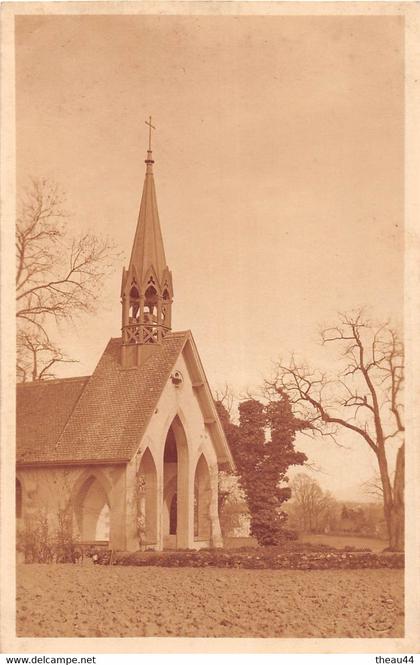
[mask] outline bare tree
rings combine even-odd
[[[235,398],[232,388],[226,383],[223,388],[223,390],[216,390],[215,395],[215,399],[216,403],[220,403],[226,410],[230,417],[232,417],[234,408]]]
[[[56,345],[40,330],[36,330],[20,329],[17,334],[17,377],[20,382],[25,382],[29,380],[35,381],[55,378],[55,374],[54,370],[57,364],[62,363],[72,363],[77,361],[68,358],[60,348]]]
[[[318,532],[325,529],[336,508],[336,502],[329,492],[324,493],[315,479],[303,473],[296,476],[291,485],[292,495],[292,509],[293,509],[300,528],[303,532],[310,533]]]
[[[48,370],[46,366],[52,360],[50,367],[59,362],[67,362],[63,353],[50,339],[48,328],[49,323],[72,319],[78,314],[94,311],[104,278],[110,271],[116,255],[114,244],[107,238],[99,238],[89,233],[70,239],[65,221],[68,216],[64,209],[65,198],[58,186],[46,180],[33,180],[20,201],[16,230],[16,313],[20,335],[18,339],[18,351],[28,359],[28,351],[33,354],[50,355],[41,375],[35,370],[36,379],[47,378]],[[18,370],[18,376],[24,377],[29,369],[22,364]]]
[[[32,185],[21,202],[16,235],[17,265],[16,283],[17,293],[17,317],[41,327],[45,317],[52,316],[57,320],[71,317],[78,312],[89,312],[93,310],[98,294],[97,290],[105,276],[112,267],[111,262],[115,255],[114,246],[107,238],[102,239],[90,234],[84,234],[72,240],[68,239],[63,220],[67,215],[63,209],[64,198],[57,186],[46,181],[33,180]]]
[[[374,497],[383,501],[383,488],[380,475],[378,473],[366,481],[361,484],[361,488],[364,493],[369,496]]]
[[[375,324],[368,320],[362,309],[353,313],[339,315],[339,324],[324,330],[321,334],[323,344],[336,349],[339,369],[332,377],[323,372],[314,371],[293,357],[288,365],[278,364],[276,376],[273,381],[267,383],[268,388],[275,391],[286,390],[298,415],[308,421],[313,433],[331,437],[336,441],[340,429],[349,431],[361,442],[368,446],[377,460],[383,496],[384,512],[391,549],[403,549],[404,539],[404,434],[402,394],[404,375],[404,357],[403,346],[396,331],[387,323]],[[393,441],[398,447],[395,472],[392,480],[389,465],[390,446]]]

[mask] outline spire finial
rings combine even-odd
[[[156,129],[156,127],[152,125],[152,118],[153,117],[149,116],[149,121],[145,121],[145,124],[148,125],[149,129],[149,145],[148,150],[150,153],[152,149],[151,144],[152,133],[152,129]]]

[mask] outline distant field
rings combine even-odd
[[[351,546],[359,548],[369,548],[373,551],[381,551],[387,547],[387,542],[376,538],[350,535],[347,536],[343,535],[317,534],[303,534],[298,538],[302,542],[306,542],[316,544],[323,544],[338,548],[343,548],[347,546]]]

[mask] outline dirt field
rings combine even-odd
[[[218,569],[214,568],[149,568],[60,564],[56,565],[34,564],[29,565],[19,564],[17,571],[17,636],[100,636],[287,637],[403,637],[403,570],[328,570],[322,571]]]

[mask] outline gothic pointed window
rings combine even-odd
[[[139,307],[140,309],[139,300],[139,293],[136,285],[134,283],[130,290],[130,313],[129,315],[130,319],[130,323],[134,323],[138,321],[139,315]]]
[[[158,298],[157,291],[153,286],[149,286],[145,293],[145,305],[144,309],[145,315],[145,323],[156,323],[156,318]]]
[[[162,325],[166,328],[170,328],[170,311],[171,301],[169,292],[166,287],[163,292],[163,301],[162,305],[161,314]]]
[[[144,329],[143,332],[143,342],[148,344],[153,343],[158,341],[158,314],[157,316],[158,308],[157,309],[158,301],[158,295],[156,289],[150,285],[146,290],[145,294],[143,312]]]

